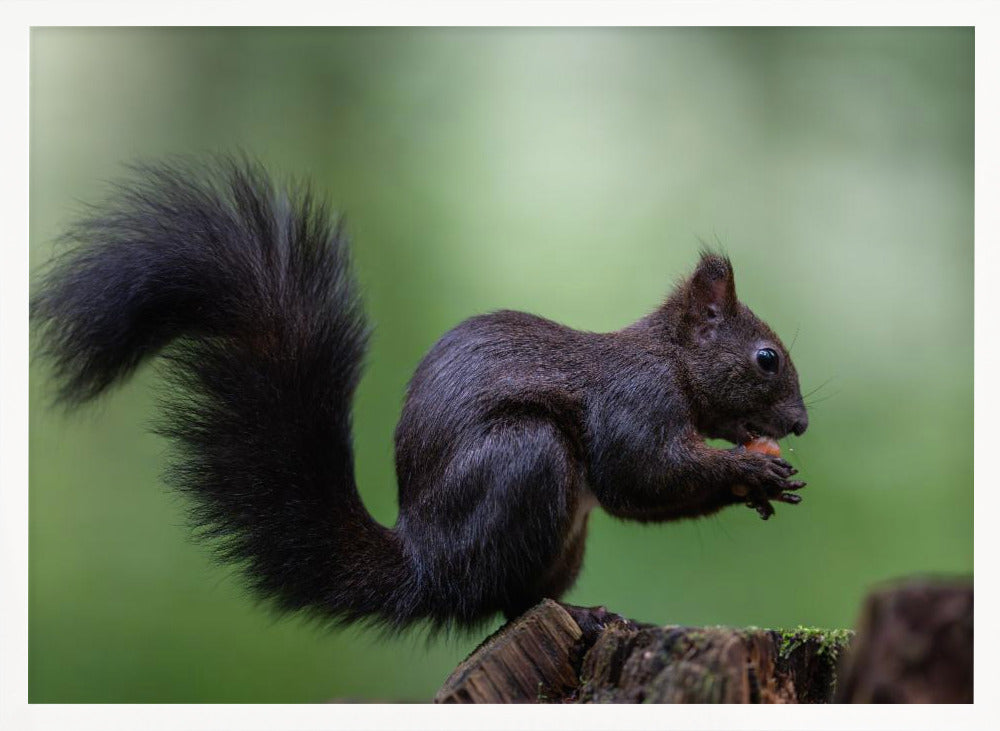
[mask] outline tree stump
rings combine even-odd
[[[577,687],[581,640],[584,634],[581,628],[561,605],[551,600],[545,600],[519,618],[509,623],[488,638],[453,672],[435,698],[438,703],[474,703],[533,702],[564,697]]]
[[[756,629],[743,630],[721,627],[696,628],[675,626],[643,628],[636,632],[610,625],[587,654],[581,669],[580,702],[727,703],[775,703],[830,702],[833,697],[838,656],[849,638],[847,632],[827,633],[805,630],[786,633]]]
[[[437,703],[500,702],[742,702],[751,703],[828,702],[832,699],[837,659],[850,633],[801,630],[786,633],[755,629],[660,627],[639,624],[601,610],[589,610],[545,600],[520,618],[505,625],[462,662],[435,697]]]
[[[973,703],[973,587],[971,582],[951,580],[942,582],[911,581],[885,587],[870,594],[862,609],[857,639],[845,660],[842,683],[837,696],[839,702],[897,702]]]
[[[798,628],[792,632],[753,628],[654,626],[641,624],[607,612],[604,608],[584,609],[546,600],[499,629],[458,666],[435,697],[439,703],[542,702],[620,703],[649,702],[812,703],[894,701],[971,702],[972,696],[972,581],[933,582],[921,581],[886,588],[873,593],[866,602],[856,642],[851,631]],[[849,661],[841,662],[851,644]],[[838,691],[838,674],[844,679]]]

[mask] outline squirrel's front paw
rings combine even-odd
[[[745,476],[743,481],[733,486],[732,490],[734,495],[745,500],[746,505],[756,510],[764,521],[776,512],[771,504],[772,500],[792,505],[801,503],[801,497],[789,491],[797,490],[805,486],[806,482],[789,480],[798,472],[793,466],[781,458],[753,453],[745,453],[740,455],[746,462]]]

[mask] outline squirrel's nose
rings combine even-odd
[[[804,416],[793,424],[792,429],[793,433],[797,436],[801,436],[808,428],[808,416]]]

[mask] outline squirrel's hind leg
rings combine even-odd
[[[573,542],[574,517],[582,492],[581,473],[557,427],[544,419],[517,419],[494,423],[477,435],[476,445],[457,449],[455,461],[445,470],[443,480],[435,486],[436,504],[408,526],[427,576],[433,577],[431,594],[438,605],[438,613],[449,613],[459,623],[472,623],[497,612],[518,614],[547,596],[565,591],[575,578],[582,555],[583,531]]]

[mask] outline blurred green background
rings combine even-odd
[[[785,445],[809,485],[802,504],[765,523],[743,508],[701,521],[651,526],[621,523],[595,513],[582,578],[568,599],[657,623],[851,626],[866,588],[879,580],[917,572],[973,571],[973,31],[965,29],[39,29],[32,33],[31,126],[31,263],[36,268],[50,257],[55,236],[132,158],[244,148],[281,173],[310,176],[348,216],[357,265],[377,331],[355,413],[359,488],[377,519],[392,524],[396,513],[392,434],[409,374],[438,336],[467,316],[500,308],[525,309],[585,330],[617,330],[651,309],[696,260],[699,238],[721,242],[736,264],[738,293],[789,342],[806,392],[819,386],[808,434]],[[31,372],[30,537],[30,700],[34,702],[320,701],[332,698],[426,700],[481,636],[427,642],[419,633],[388,641],[362,630],[325,632],[294,618],[278,620],[245,597],[233,577],[188,538],[182,501],[160,486],[166,443],[144,431],[153,413],[155,368],[93,408],[68,418],[47,408],[48,374],[36,364]]]

